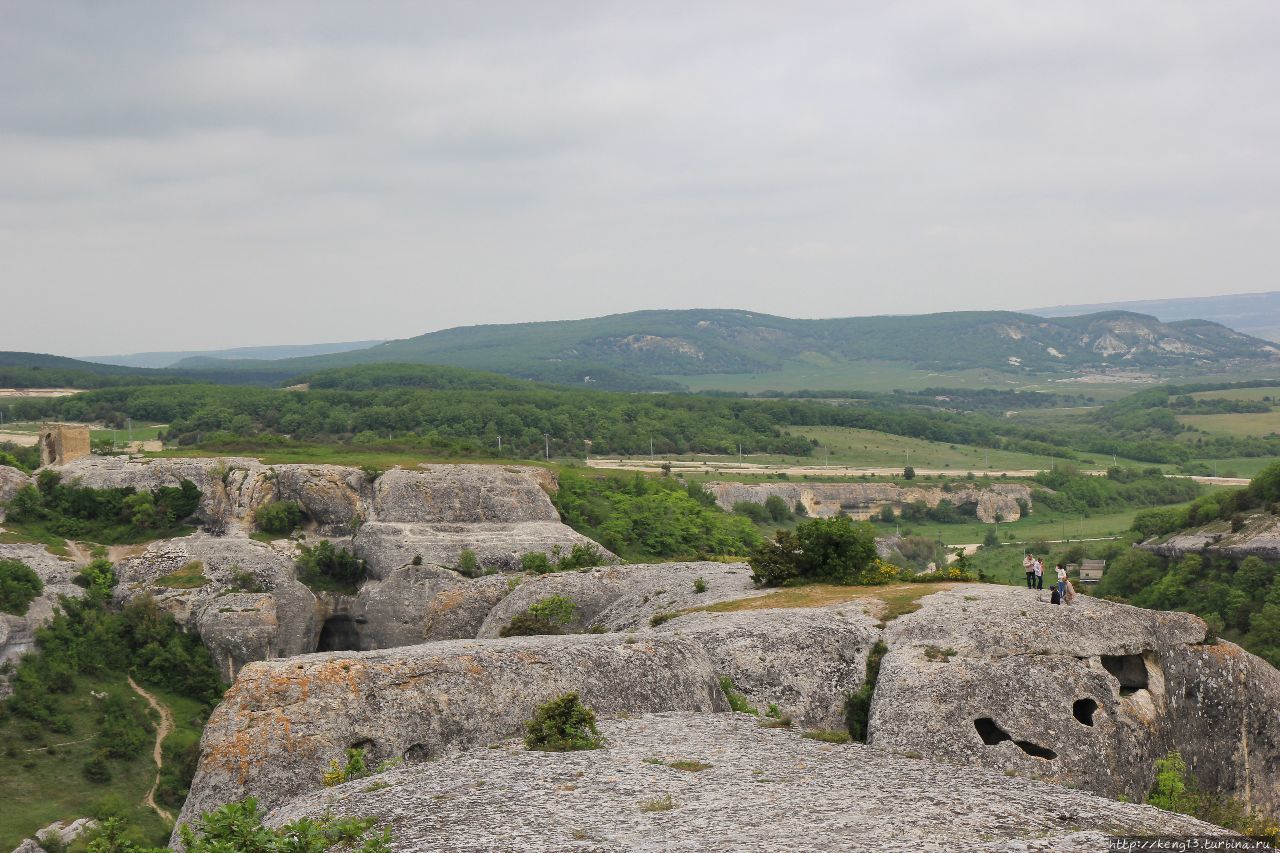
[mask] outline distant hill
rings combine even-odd
[[[1048,308],[1030,309],[1029,313],[1046,317],[1070,316],[1093,312],[1121,310],[1150,314],[1166,322],[1193,319],[1199,319],[1219,323],[1241,332],[1271,341],[1280,341],[1280,291],[1233,295],[1058,306]]]
[[[144,352],[120,355],[96,356],[86,356],[82,360],[103,364],[147,368],[169,368],[185,360],[196,358],[270,360],[314,356],[368,348],[380,344],[381,340],[299,345],[284,345],[234,348],[217,350],[195,351]]]
[[[189,359],[178,364],[188,376],[204,370],[294,372],[298,375],[328,368],[387,362],[444,364],[563,384],[586,384],[622,390],[660,390],[672,384],[660,377],[756,373],[776,370],[788,360],[812,355],[849,361],[899,362],[926,371],[990,368],[1013,372],[1057,375],[1118,368],[1204,372],[1242,365],[1280,364],[1280,348],[1216,323],[1193,319],[1166,324],[1148,315],[1118,311],[1049,319],[1016,312],[958,312],[926,315],[800,320],[736,310],[641,311],[581,320],[455,328],[342,353],[269,361]]]
[[[48,354],[6,351],[0,353],[0,388],[98,388],[128,384],[171,383],[180,380],[173,376],[149,370],[96,363]]]

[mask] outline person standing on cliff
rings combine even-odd
[[[1034,589],[1034,568],[1035,559],[1034,555],[1028,552],[1024,556],[1024,570],[1026,574],[1027,589]]]
[[[1057,587],[1060,599],[1064,598],[1068,576],[1064,564],[1058,563],[1056,567]]]
[[[1033,570],[1035,589],[1039,591],[1043,590],[1043,586],[1044,566],[1042,561],[1037,557],[1033,562]]]

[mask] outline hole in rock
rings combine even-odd
[[[1002,742],[1013,740],[1010,735],[1005,731],[991,718],[976,718],[974,722],[975,728],[986,745],[995,745]],[[1025,753],[1034,757],[1050,760],[1057,758],[1055,751],[1028,741],[1014,740],[1014,744]]]
[[[351,749],[359,750],[363,753],[363,757],[366,765],[371,770],[375,768],[385,760],[384,751],[375,741],[368,739],[364,739],[351,744]]]
[[[994,745],[1004,741],[1011,740],[1010,735],[1001,728],[991,718],[979,718],[974,720],[975,727],[981,738],[986,745]]]
[[[355,622],[348,616],[333,616],[326,620],[321,630],[317,647],[317,652],[334,651],[352,651],[360,649],[360,637]]]
[[[1104,668],[1120,682],[1120,696],[1128,696],[1138,690],[1148,689],[1148,670],[1143,656],[1139,654],[1131,655],[1101,655],[1101,662]]]
[[[1074,718],[1085,726],[1094,726],[1093,718],[1098,708],[1097,702],[1090,698],[1085,698],[1074,701],[1072,711]]]
[[[406,749],[403,755],[404,763],[409,764],[424,763],[433,760],[433,757],[429,745],[420,743],[412,745]]]

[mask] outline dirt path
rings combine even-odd
[[[163,766],[162,747],[163,740],[173,730],[174,726],[172,715],[168,708],[161,703],[151,694],[139,686],[131,677],[127,677],[130,687],[147,701],[160,715],[160,723],[157,728],[153,756],[157,769],[156,778],[145,798],[145,803],[163,819],[171,824],[175,821],[172,814],[158,805],[154,798],[160,779],[160,772]]]

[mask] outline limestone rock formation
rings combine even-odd
[[[1205,623],[1190,614],[1154,612],[1079,595],[1072,606],[1048,606],[1036,592],[1012,587],[967,585],[925,598],[922,610],[891,622],[885,633],[889,651],[882,664],[870,721],[870,743],[877,747],[916,752],[942,760],[990,767],[1074,784],[1110,796],[1141,797],[1151,785],[1154,761],[1172,750],[1181,750],[1193,773],[1218,789],[1274,811],[1280,804],[1280,672],[1229,643],[1205,644]]]
[[[458,566],[463,550],[475,553],[479,567],[501,571],[520,571],[522,555],[532,552],[545,553],[552,561],[570,553],[575,544],[592,547],[611,563],[617,558],[593,541],[558,521],[451,523],[414,523],[373,521],[362,525],[352,543],[356,551],[367,562],[371,576],[379,578],[419,557],[425,563],[451,567]]]
[[[254,660],[290,656],[314,651],[323,619],[315,594],[296,580],[293,553],[245,538],[196,535],[153,543],[142,554],[117,562],[116,601],[123,602],[149,594],[185,628],[199,633],[224,678],[230,680],[244,663]],[[174,577],[189,576],[195,580],[176,583],[200,583],[191,587],[175,586]]]
[[[490,612],[475,636],[482,638],[496,638],[512,618],[540,600],[553,596],[564,596],[575,603],[573,619],[565,628],[566,633],[586,632],[594,626],[597,630],[616,631],[647,626],[653,616],[761,594],[750,581],[750,569],[744,564],[727,564],[711,562],[696,562],[602,567],[584,572],[569,572],[527,577]],[[707,587],[704,593],[695,592],[695,582],[701,578]]]
[[[1268,561],[1280,560],[1280,517],[1267,512],[1256,512],[1246,519],[1241,529],[1233,532],[1229,521],[1219,520],[1203,526],[1152,539],[1139,546],[1162,556],[1176,559],[1191,553],[1201,553],[1240,559],[1250,556],[1257,556]]]
[[[53,556],[41,545],[13,544],[0,544],[0,559],[17,559],[30,567],[41,579],[43,586],[42,594],[31,603],[23,615],[0,613],[0,663],[14,661],[35,647],[35,630],[51,621],[60,595],[78,599],[85,590],[71,582],[80,569],[75,563]],[[0,673],[0,700],[8,693],[7,677]]]
[[[5,519],[5,503],[12,499],[19,489],[32,483],[32,479],[21,471],[13,467],[0,465],[0,522]]]
[[[776,495],[784,499],[792,510],[801,505],[810,517],[830,517],[844,513],[856,519],[865,520],[881,507],[887,505],[899,510],[905,505],[921,500],[933,508],[944,498],[956,506],[973,505],[978,520],[987,523],[996,522],[997,516],[1004,521],[1014,521],[1021,517],[1019,499],[1031,505],[1031,489],[1022,484],[995,484],[983,487],[971,486],[947,492],[940,488],[904,487],[889,483],[760,483],[712,482],[704,487],[714,495],[719,506],[729,512],[737,502],[763,503],[771,496]]]
[[[268,824],[276,825],[325,813],[368,816],[393,829],[392,849],[465,852],[514,849],[525,851],[807,851],[817,850],[936,851],[1094,851],[1107,849],[1105,835],[1222,835],[1222,829],[1147,806],[1116,802],[1071,788],[902,756],[858,745],[832,745],[802,738],[797,730],[761,728],[755,718],[742,714],[665,713],[601,723],[606,749],[572,753],[529,752],[518,742],[468,751],[443,761],[413,765],[294,799],[269,815]],[[673,768],[666,763],[684,760],[708,765],[695,772]],[[670,796],[670,810],[644,811],[644,804]]]
[[[671,710],[719,711],[728,709],[719,681],[726,674],[750,700],[763,708],[773,701],[804,725],[837,726],[843,695],[860,687],[875,628],[858,607],[820,611],[774,611],[771,619],[755,613],[692,614],[634,634],[578,635],[445,642],[345,655],[333,653],[248,664],[210,719],[202,744],[202,757],[184,813],[186,817],[250,793],[271,807],[320,784],[320,773],[351,746],[362,747],[374,763],[397,757],[415,763],[518,734],[538,704],[572,690],[604,716]]]

